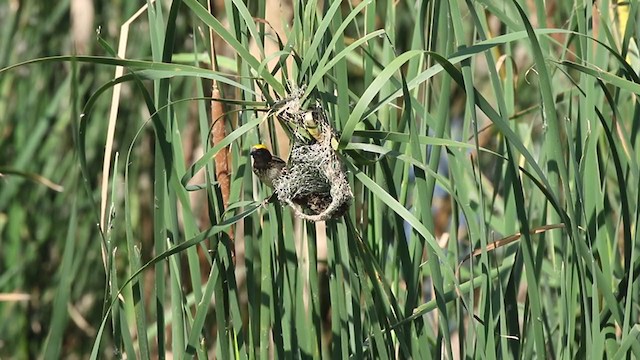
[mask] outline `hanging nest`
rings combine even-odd
[[[278,200],[290,206],[298,217],[311,221],[323,221],[334,218],[340,218],[348,209],[354,197],[348,181],[344,165],[332,147],[332,143],[336,138],[334,130],[330,125],[325,112],[321,105],[317,104],[309,110],[301,110],[300,101],[303,91],[294,91],[275,113],[280,120],[289,124],[293,132],[293,144],[290,155],[287,168],[278,179],[274,180],[274,187]]]

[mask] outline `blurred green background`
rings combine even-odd
[[[624,358],[640,356],[638,230],[640,195],[639,149],[638,2],[596,1],[297,1],[289,2],[237,0],[204,1],[108,1],[74,0],[51,2],[7,0],[0,3],[0,358],[319,358]],[[340,137],[338,152],[346,165],[355,199],[345,218],[321,224],[299,221],[286,206],[261,203],[272,192],[253,179],[248,152],[253,143],[263,143],[286,159],[291,141],[267,108],[294,88],[305,86],[305,95],[322,105]],[[211,96],[224,105],[224,138],[212,139]],[[228,144],[229,189],[219,185],[219,169],[213,159]],[[105,184],[103,162],[107,152],[111,157]],[[124,76],[115,81],[116,65],[123,66]],[[223,93],[211,95],[212,79]],[[215,65],[210,62],[211,42],[216,50]]]

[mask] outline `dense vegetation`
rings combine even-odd
[[[605,358],[640,357],[638,229],[640,210],[639,125],[638,3],[541,0],[419,1],[300,1],[279,5],[271,1],[214,0],[211,10],[204,1],[9,1],[0,3],[0,339],[1,358],[163,358],[319,358]],[[343,218],[322,223],[300,221],[286,205],[262,201],[272,193],[252,175],[249,148],[262,142],[286,160],[296,128],[286,130],[268,109],[296,89],[303,89],[307,104],[321,104],[336,132],[335,147],[346,168],[355,199]]]

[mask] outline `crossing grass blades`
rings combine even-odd
[[[304,90],[295,90],[286,99],[275,105],[274,110],[276,117],[281,121],[285,123],[292,133],[293,142],[287,167],[280,177],[273,181],[275,191],[279,201],[290,206],[298,217],[310,221],[324,221],[341,217],[348,210],[353,198],[353,193],[348,181],[345,167],[332,146],[336,134],[329,122],[323,107],[318,103],[308,109],[303,109],[301,101]]]

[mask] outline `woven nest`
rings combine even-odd
[[[311,221],[323,221],[342,216],[348,209],[354,197],[348,181],[344,165],[332,147],[332,139],[335,139],[335,133],[329,123],[324,110],[319,104],[309,110],[301,110],[299,99],[303,93],[299,91],[293,93],[276,113],[279,119],[293,125],[294,133],[294,138],[287,168],[278,179],[274,180],[274,187],[278,200],[290,206],[298,217]],[[294,129],[303,129],[308,130],[312,128],[312,136],[304,135]]]

